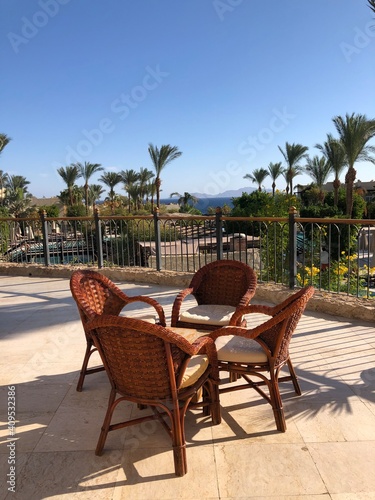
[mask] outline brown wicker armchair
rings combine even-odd
[[[76,302],[86,337],[86,350],[77,387],[77,391],[81,392],[85,376],[99,371],[103,371],[105,367],[88,368],[90,356],[96,351],[92,341],[91,336],[87,333],[86,326],[88,322],[97,316],[103,314],[119,315],[123,308],[128,304],[136,302],[141,302],[153,307],[158,317],[158,322],[164,326],[166,325],[165,316],[162,306],[155,300],[151,298],[143,296],[137,296],[129,297],[124,293],[108,278],[98,272],[87,270],[77,270],[72,273],[70,281],[70,287],[72,295]],[[154,322],[151,317],[144,317],[145,320]]]
[[[86,328],[101,356],[112,386],[107,411],[96,448],[96,454],[101,455],[109,431],[118,429],[156,418],[168,432],[172,440],[176,476],[183,476],[187,471],[184,419],[187,408],[202,406],[211,413],[213,424],[219,424],[221,420],[218,390],[218,378],[217,357],[214,341],[208,337],[201,337],[193,343],[188,342],[185,338],[166,328],[135,319],[102,315],[88,324]],[[112,416],[115,409],[121,401],[132,401],[142,407],[146,405],[152,408],[153,414],[111,425]],[[201,403],[191,403],[199,388],[203,388],[203,398]]]
[[[253,269],[244,263],[233,260],[219,260],[208,264],[199,269],[194,275],[188,288],[181,291],[175,299],[172,310],[171,326],[201,329],[210,331],[229,324],[230,318],[238,306],[247,306],[255,293],[257,282],[256,274]],[[198,305],[187,310],[182,310],[183,300],[190,295],[193,295]],[[246,322],[241,324],[245,326]]]
[[[280,304],[273,307],[254,305],[238,308],[231,321],[231,326],[219,329],[211,333],[210,337],[215,340],[219,363],[219,370],[227,371],[236,378],[241,377],[246,381],[241,385],[219,388],[221,393],[252,387],[272,406],[277,429],[285,433],[286,423],[279,388],[279,382],[292,381],[296,394],[301,396],[301,390],[289,354],[289,346],[291,338],[304,311],[308,300],[312,297],[314,290],[313,286],[308,286],[292,295]],[[261,313],[271,316],[271,319],[256,327],[247,329],[235,326],[240,316],[251,313]],[[286,363],[290,374],[279,378],[280,370]],[[267,385],[268,393],[264,392],[260,387]],[[262,380],[252,380],[253,376]]]

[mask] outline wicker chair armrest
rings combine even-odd
[[[270,312],[273,316],[286,309],[291,303],[303,298],[305,305],[314,293],[314,288],[310,285],[303,288],[298,291],[290,294],[287,298],[280,303],[276,305],[270,307]]]
[[[264,332],[269,330],[279,323],[285,320],[286,316],[287,318],[288,311],[284,311],[283,313],[272,317],[254,328],[247,328],[236,326],[228,326],[221,328],[209,333],[210,338],[214,340],[221,336],[226,335],[237,335],[249,339],[255,339],[261,335]]]
[[[191,287],[187,288],[186,288],[179,292],[174,301],[172,309],[171,320],[171,326],[173,327],[177,326],[177,323],[179,318],[181,307],[183,301],[187,296],[192,294],[194,289]]]
[[[212,369],[211,377],[218,382],[219,380],[218,361],[216,347],[214,341],[208,336],[199,337],[192,343],[188,341],[185,337],[168,328],[166,328],[153,324],[151,328],[153,333],[161,338],[165,341],[174,345],[186,354],[190,356],[201,354],[206,354]]]
[[[220,377],[219,373],[218,360],[216,346],[214,340],[207,336],[197,338],[192,345],[192,347],[196,352],[196,354],[204,354],[207,356],[209,363],[211,367],[211,379],[218,384],[220,383]]]
[[[246,306],[241,306],[237,307],[230,320],[229,326],[238,326],[240,323],[242,318],[244,314],[259,313],[264,314],[270,316],[274,316],[274,308],[269,306],[259,305],[250,305]]]
[[[166,326],[166,322],[165,313],[163,308],[160,303],[159,303],[154,299],[150,297],[142,296],[131,296],[133,297],[128,297],[127,303],[142,302],[147,304],[153,307],[158,315],[160,325],[165,326]]]
[[[214,341],[219,337],[229,335],[235,335],[250,339],[253,339],[260,335],[261,331],[257,332],[259,328],[251,329],[238,326],[226,326],[210,332],[209,333],[209,337]]]

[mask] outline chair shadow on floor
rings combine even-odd
[[[15,384],[17,411],[16,435],[17,459],[17,492],[25,498],[36,499],[41,497],[85,491],[92,491],[175,478],[169,439],[156,421],[153,427],[136,426],[135,432],[128,433],[128,429],[116,431],[114,440],[108,439],[107,452],[99,458],[94,453],[106,409],[110,387],[105,372],[93,375],[82,393],[76,393],[75,386],[80,373],[77,371],[48,376],[41,376],[30,382]],[[200,410],[188,411],[186,418],[186,437],[188,452],[205,445],[227,443],[259,436],[263,438],[277,434],[267,403],[262,400],[246,400],[247,391],[239,391],[240,398],[222,406],[222,424],[230,427],[231,435],[220,435],[220,426],[215,427],[217,435],[212,438],[210,417],[204,416]],[[325,405],[333,403],[337,413],[350,412],[350,397],[357,395],[370,402],[375,403],[374,370],[364,370],[361,374],[363,383],[355,385],[355,389],[343,382],[307,372],[296,367],[303,393],[304,410],[298,403],[303,400],[295,396],[293,389],[289,388],[283,393],[283,399],[289,418],[298,417],[302,412],[312,419]],[[236,420],[236,412],[246,413],[248,420],[264,406],[265,419],[254,426],[254,432],[247,433]],[[144,462],[162,459],[161,454],[166,456],[158,470],[150,468],[145,472]],[[0,386],[1,401],[4,405],[9,386]],[[325,388],[324,401],[317,398],[321,386]],[[7,441],[6,426],[2,425],[4,437],[1,442]],[[193,456],[190,458],[190,469],[195,467]],[[340,401],[335,398],[338,390],[342,391]],[[141,411],[132,403],[134,413]],[[3,461],[8,457],[4,454],[0,456]],[[43,469],[48,476],[39,474]],[[283,435],[287,443],[288,432]],[[129,411],[129,407],[125,405],[125,411]]]

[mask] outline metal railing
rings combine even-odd
[[[259,282],[284,284],[292,288],[310,283],[321,290],[368,298],[375,296],[375,220],[331,219],[316,219],[300,218],[292,206],[288,218],[234,217],[224,216],[219,209],[214,216],[159,215],[158,211],[151,215],[143,216],[101,216],[97,209],[91,217],[50,218],[43,211],[38,218],[0,218],[0,261],[22,264],[33,263],[44,265],[85,264],[99,268],[112,267],[134,267],[176,271],[193,272],[209,262],[219,259],[235,259],[246,263],[257,271]]]

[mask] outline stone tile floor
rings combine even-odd
[[[188,412],[186,421],[188,474],[181,478],[175,476],[169,437],[157,422],[151,422],[110,433],[102,457],[96,457],[94,451],[107,404],[109,385],[104,372],[86,377],[83,393],[77,393],[75,389],[85,347],[85,341],[77,310],[70,294],[68,280],[59,278],[0,277],[0,325],[1,353],[0,392],[1,448],[0,457],[1,485],[0,498],[27,500],[52,498],[109,499],[247,499],[366,500],[375,498],[375,338],[373,324],[306,312],[292,341],[291,353],[303,392],[301,397],[295,396],[291,383],[283,384],[282,392],[288,428],[286,433],[276,432],[271,408],[253,391],[230,392],[221,396],[223,422],[218,426],[211,427],[210,419],[198,411]],[[147,294],[161,301],[169,318],[173,301],[178,289],[162,286],[119,283],[130,294]],[[7,421],[8,386],[15,386],[16,402],[16,439],[10,436]],[[13,454],[11,441],[15,441],[15,493],[8,491]],[[119,412],[133,417],[139,410],[132,404],[123,404]],[[133,308],[131,314],[136,317],[143,313]]]

